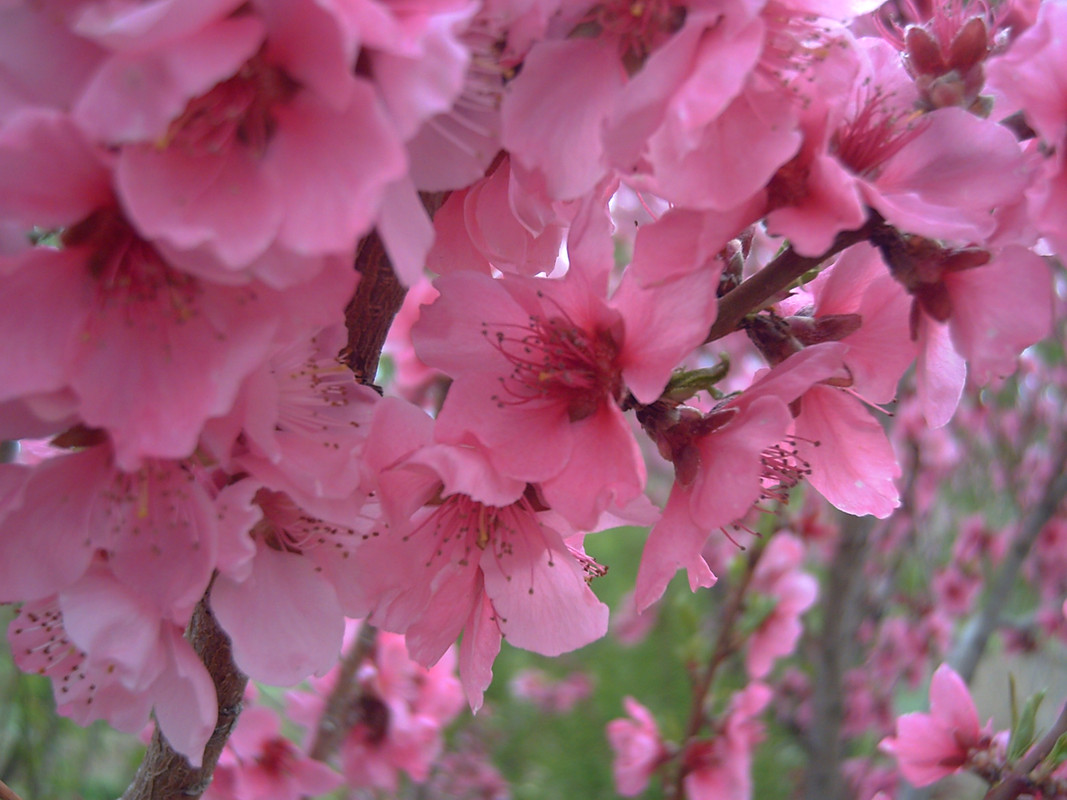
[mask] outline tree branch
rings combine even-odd
[[[763,307],[769,300],[788,287],[807,272],[838,253],[859,242],[867,240],[874,231],[886,223],[876,212],[870,211],[868,219],[859,229],[839,232],[829,250],[816,257],[799,256],[790,246],[763,268],[722,297],[719,301],[717,316],[704,343],[714,341],[735,331],[745,316]]]
[[[19,795],[12,790],[7,784],[0,780],[0,800],[22,800]]]
[[[353,718],[352,711],[361,689],[355,678],[359,666],[372,652],[376,638],[376,629],[365,621],[361,625],[355,641],[342,660],[336,682],[327,699],[326,707],[318,725],[309,755],[313,759],[326,762],[338,748],[347,732],[359,720]]]
[[[121,800],[170,800],[174,798],[199,798],[206,789],[223,748],[230,735],[239,715],[247,678],[237,668],[233,661],[230,640],[219,625],[209,606],[210,589],[194,610],[188,636],[197,654],[205,665],[214,683],[218,698],[218,717],[216,726],[205,748],[201,767],[193,768],[185,757],[172,749],[157,727],[144,758],[133,781],[123,795]]]
[[[766,538],[760,538],[749,551],[744,572],[734,590],[728,605],[721,618],[721,624],[707,664],[700,677],[693,685],[690,717],[682,744],[681,753],[689,741],[697,736],[707,721],[705,706],[707,696],[712,686],[718,669],[737,648],[737,644],[734,640],[734,629],[745,607],[745,595],[753,577],[757,565],[765,549]],[[678,770],[673,793],[674,800],[682,800],[684,793],[685,768],[682,764]]]

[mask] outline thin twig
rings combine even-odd
[[[881,216],[871,210],[867,221],[858,229],[838,233],[830,247],[825,253],[815,257],[800,256],[790,246],[768,264],[725,295],[719,301],[717,316],[704,342],[712,342],[735,331],[745,316],[760,309],[769,301],[810,270],[815,268],[831,257],[859,242],[869,239],[872,233],[885,224]]]
[[[948,659],[949,663],[965,682],[969,683],[990,637],[997,626],[1009,595],[1016,583],[1019,572],[1035,541],[1067,494],[1067,438],[1060,443],[1051,474],[1052,478],[1038,503],[1026,515],[1008,552],[1000,565],[978,614],[970,620]]]
[[[10,788],[7,784],[0,780],[0,800],[23,800],[20,796]]]
[[[1067,704],[1065,704],[1052,728],[1027,753],[1009,773],[986,793],[984,800],[1011,800],[1032,789],[1032,783],[1028,774],[1049,755],[1061,735],[1067,732]]]
[[[766,539],[762,538],[749,550],[745,570],[734,590],[729,603],[722,617],[717,636],[708,661],[700,677],[693,685],[690,717],[683,743],[683,752],[685,743],[699,735],[707,720],[706,699],[719,668],[736,649],[734,630],[744,608],[746,592],[765,548]],[[673,794],[674,800],[681,800],[684,796],[684,782],[685,772],[684,767],[678,770]]]

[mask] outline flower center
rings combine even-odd
[[[920,132],[921,128],[912,123],[916,115],[905,115],[889,108],[889,97],[877,89],[863,104],[855,116],[836,131],[830,145],[840,161],[846,165],[856,174],[873,180],[877,178],[881,166],[898,152]]]
[[[197,314],[196,307],[201,290],[199,282],[193,277],[172,269],[153,246],[138,236],[116,207],[96,210],[87,218],[63,231],[60,240],[64,248],[85,248],[89,251],[87,265],[90,273],[97,283],[98,301],[102,308],[110,305],[130,307],[152,303],[151,313],[164,312],[178,322],[184,322]]]
[[[272,112],[274,106],[289,99],[296,90],[296,84],[284,72],[266,63],[259,54],[244,64],[234,76],[218,84],[206,93],[190,101],[181,115],[172,122],[165,136],[163,145],[180,147],[193,155],[211,155],[226,151],[236,145],[247,147],[257,156],[262,155],[272,136],[276,125]]]
[[[619,348],[609,331],[599,329],[592,333],[583,330],[565,316],[547,318],[531,315],[527,325],[504,325],[491,332],[488,324],[483,322],[483,333],[495,349],[514,366],[509,376],[500,378],[502,392],[491,397],[501,407],[525,404],[536,401],[565,404],[570,421],[575,422],[593,415],[607,396],[621,402],[624,390],[618,365]]]
[[[353,529],[332,523],[310,516],[295,504],[285,493],[260,488],[253,501],[263,510],[263,518],[253,526],[252,536],[262,541],[266,546],[278,551],[296,554],[303,554],[318,547],[329,546],[341,551],[343,559],[349,557],[351,547],[355,544],[356,533]]]
[[[618,41],[619,52],[631,74],[637,71],[649,54],[683,26],[686,15],[685,3],[680,0],[614,0],[596,5],[580,22],[579,30],[589,30],[593,35],[613,37]]]

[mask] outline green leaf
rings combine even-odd
[[[1008,751],[1008,761],[1013,761],[1023,756],[1034,742],[1036,725],[1036,714],[1046,694],[1046,690],[1041,690],[1028,698],[1016,720],[1013,712],[1013,726]]]
[[[1044,761],[1050,770],[1054,769],[1067,759],[1067,732],[1060,735],[1051,751]]]

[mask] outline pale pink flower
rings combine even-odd
[[[934,673],[930,687],[930,713],[914,712],[898,717],[896,735],[882,741],[880,748],[895,757],[905,778],[915,786],[926,786],[960,770],[976,751],[989,747],[991,740],[991,725],[981,728],[976,708],[965,683],[947,664],[943,664]]]
[[[132,227],[109,192],[107,171],[66,119],[47,112],[26,113],[0,134],[0,209],[52,226],[62,226],[62,250],[38,246],[12,257],[0,271],[0,332],[9,344],[0,361],[5,376],[0,401],[66,392],[66,407],[48,417],[76,414],[86,424],[107,430],[114,443],[117,461],[122,468],[135,468],[143,457],[184,458],[192,453],[205,420],[229,412],[241,382],[269,353],[274,340],[336,320],[355,282],[356,274],[339,259],[312,280],[283,292],[255,282],[232,286],[209,283],[178,270]],[[19,183],[20,171],[5,168],[37,150],[29,160],[54,158],[52,178],[38,193]]]
[[[322,795],[339,787],[344,779],[326,764],[309,758],[281,733],[281,721],[275,712],[263,706],[255,706],[242,711],[235,727],[222,752],[211,783],[203,796],[208,800],[299,800],[304,797]]]
[[[527,668],[516,674],[512,679],[509,687],[512,695],[535,705],[542,711],[547,713],[564,714],[569,712],[580,702],[589,697],[593,689],[593,682],[588,674],[581,672],[573,672],[561,679],[553,679],[537,668]]]
[[[270,358],[244,381],[232,412],[222,418],[209,421],[202,440],[231,472],[245,471],[276,490],[288,493],[309,511],[315,511],[315,502],[353,499],[362,478],[360,457],[374,406],[380,396],[371,388],[360,384],[350,369],[340,360],[339,354],[347,344],[347,329],[339,323],[279,346]]]
[[[550,224],[535,235],[521,222],[512,206],[511,193],[512,186],[510,160],[506,157],[490,174],[465,188],[452,192],[434,218],[435,241],[426,258],[426,268],[443,275],[460,270],[475,270],[490,274],[493,267],[504,272],[532,275],[542,272],[551,272],[557,260],[562,239],[562,225]]]
[[[763,727],[757,718],[771,699],[772,689],[759,682],[750,684],[732,698],[726,717],[720,724],[718,733],[712,739],[689,744],[683,756],[685,766],[684,789],[687,800],[750,800],[752,795],[751,765],[754,748],[763,738]]]
[[[47,459],[31,468],[20,465],[0,465],[0,473],[25,477],[25,482],[0,511],[0,555],[1,601],[12,602],[40,598],[64,591],[84,575],[98,552],[106,554],[108,570],[131,591],[152,599],[158,615],[184,625],[209,582],[218,546],[218,520],[210,486],[198,466],[182,462],[148,461],[137,471],[125,472],[116,468],[110,447],[84,442],[83,449]]]
[[[609,722],[606,729],[608,739],[614,753],[613,772],[617,792],[624,796],[635,796],[644,791],[653,772],[666,759],[668,754],[657,725],[650,711],[632,697],[626,696],[623,702],[629,718],[616,719]]]
[[[749,637],[746,659],[746,669],[751,679],[762,679],[769,673],[778,659],[792,652],[803,630],[800,621],[801,615],[813,605],[817,596],[818,584],[814,577],[800,570],[806,552],[800,540],[787,533],[778,533],[771,540],[759,561],[752,579],[751,589],[774,599],[774,607]]]
[[[24,671],[47,675],[52,681],[58,712],[83,726],[102,718],[119,729],[134,734],[143,728],[151,709],[166,740],[195,766],[200,765],[205,745],[215,726],[217,711],[216,693],[210,676],[178,625],[147,618],[139,606],[146,599],[106,590],[96,593],[96,612],[104,611],[100,618],[92,619],[94,606],[83,604],[85,598],[72,595],[73,604],[64,612],[62,598],[47,598],[23,604],[7,630],[15,663]],[[95,656],[80,649],[66,629],[68,611],[81,611],[80,633],[99,654]],[[99,588],[110,580],[104,575],[91,576]],[[143,654],[131,652],[136,644],[147,648]],[[131,672],[128,668],[135,663],[139,668]]]

